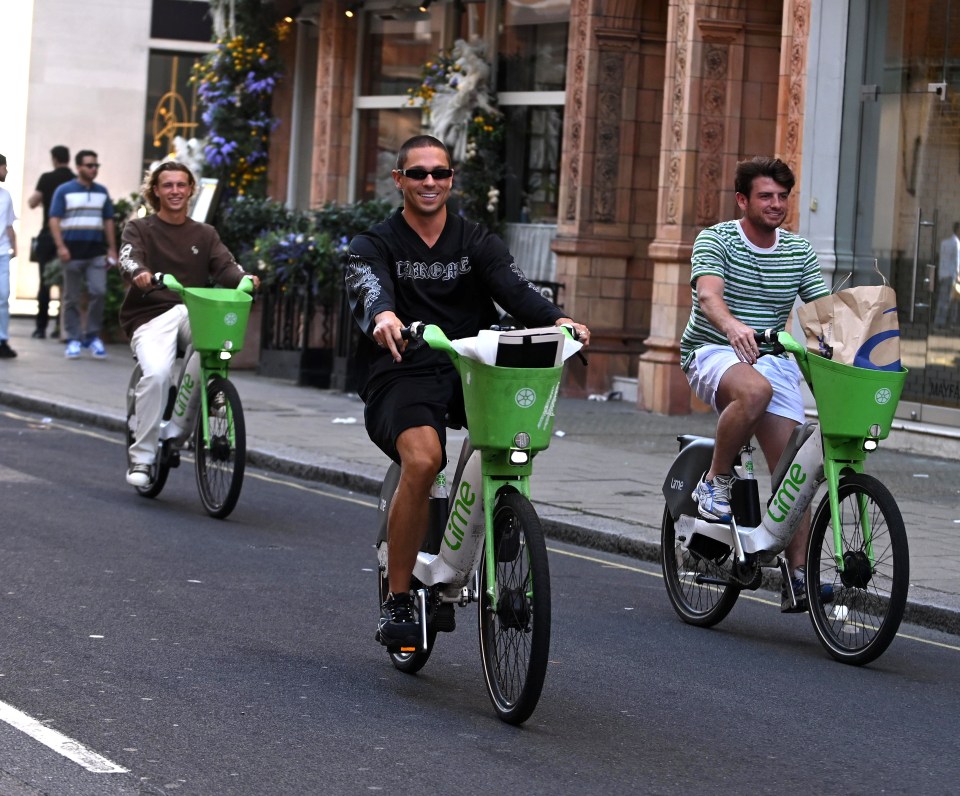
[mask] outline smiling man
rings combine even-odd
[[[815,253],[807,240],[780,227],[786,217],[788,199],[796,179],[785,162],[766,156],[738,163],[735,179],[736,200],[743,217],[702,230],[695,241],[691,263],[692,309],[681,342],[681,365],[696,396],[719,412],[712,466],[692,495],[703,518],[727,523],[731,517],[730,496],[733,483],[732,464],[741,447],[755,434],[771,471],[775,468],[795,426],[805,421],[799,371],[793,359],[785,356],[762,356],[754,337],[754,330],[784,329],[797,296],[805,303],[828,294]],[[803,563],[810,530],[807,516],[785,552],[793,577],[794,602],[784,584],[782,610],[795,611],[806,609]]]
[[[138,424],[129,453],[130,468],[126,477],[127,483],[142,488],[152,484],[162,414],[172,380],[177,350],[190,344],[191,336],[186,307],[177,293],[151,284],[155,272],[171,273],[186,287],[203,287],[215,283],[235,288],[246,273],[224,245],[213,227],[190,219],[187,214],[190,200],[196,189],[196,180],[187,166],[170,160],[161,164],[149,175],[142,191],[145,200],[154,213],[127,223],[123,230],[120,254],[120,272],[130,284],[120,311],[120,321],[143,373],[136,389],[136,414]]]
[[[457,372],[446,354],[425,347],[405,350],[400,328],[416,321],[439,325],[450,339],[471,337],[498,321],[494,300],[530,327],[572,323],[583,343],[589,342],[589,329],[567,318],[528,281],[501,240],[481,226],[447,210],[446,204],[455,178],[449,153],[443,142],[430,136],[417,136],[402,144],[392,176],[404,204],[389,218],[352,240],[345,281],[353,313],[364,334],[358,355],[368,368],[359,391],[365,403],[366,430],[372,441],[402,467],[399,483],[388,518],[388,571],[390,594],[382,607],[376,638],[387,646],[417,642],[420,625],[409,590],[412,571],[427,528],[428,496],[436,476],[445,466],[446,416],[463,421],[463,395]]]

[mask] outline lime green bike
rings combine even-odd
[[[771,494],[762,511],[748,443],[734,462],[735,479],[731,501],[732,517],[729,523],[709,522],[701,518],[691,493],[712,462],[714,440],[690,435],[679,436],[681,448],[662,486],[666,501],[661,534],[661,561],[668,597],[684,622],[705,627],[714,625],[728,615],[741,590],[760,588],[763,567],[780,568],[794,610],[801,610],[782,554],[823,483],[828,487],[813,517],[806,559],[806,588],[811,622],[822,645],[834,659],[851,664],[867,664],[884,652],[895,636],[904,613],[909,585],[909,551],[902,515],[893,496],[880,481],[864,472],[865,457],[888,435],[907,371],[870,370],[841,364],[807,352],[790,334],[783,332],[757,333],[757,342],[774,343],[774,353],[791,353],[816,400],[820,421],[801,424],[795,430],[773,472]]]
[[[160,495],[171,469],[179,466],[181,448],[192,441],[198,490],[205,510],[215,518],[226,518],[236,506],[242,487],[246,458],[244,414],[239,394],[228,376],[230,359],[242,349],[252,301],[253,281],[245,276],[237,289],[219,288],[186,288],[171,274],[155,274],[154,282],[180,294],[187,308],[193,342],[178,360],[178,376],[171,390],[161,423],[159,444],[152,482],[147,486],[137,488],[138,494],[150,498]],[[142,373],[139,363],[131,375],[127,390],[127,446],[132,444],[137,426],[135,393]]]
[[[529,496],[534,454],[549,447],[563,366],[509,367],[484,364],[461,353],[437,326],[414,324],[404,332],[405,339],[420,340],[450,356],[461,376],[468,431],[448,494],[444,474],[440,474],[430,501],[431,524],[414,568],[412,588],[415,594],[422,636],[417,646],[387,648],[395,668],[413,674],[426,664],[438,633],[455,630],[455,608],[474,603],[478,605],[480,650],[487,691],[499,718],[510,724],[521,724],[533,713],[542,692],[549,654],[551,615],[550,575],[544,531]],[[384,480],[379,501],[380,525],[377,541],[380,602],[388,593],[387,519],[400,474],[400,467],[393,463]],[[552,338],[553,347],[562,346],[568,330],[523,330],[515,340]],[[512,353],[511,363],[524,362],[523,342]]]

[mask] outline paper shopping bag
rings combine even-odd
[[[797,313],[810,352],[831,358],[835,362],[863,368],[898,372],[900,368],[900,336],[894,289],[886,285],[876,286],[861,286],[842,290],[799,307]]]

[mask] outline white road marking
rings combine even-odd
[[[77,763],[92,773],[129,773],[128,769],[124,768],[87,748],[80,743],[47,726],[5,702],[0,701],[0,720],[19,730],[63,756]]]

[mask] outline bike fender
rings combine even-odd
[[[698,516],[697,507],[691,496],[693,491],[705,472],[709,471],[714,449],[714,440],[710,438],[696,438],[689,441],[680,452],[671,466],[664,481],[662,489],[670,515],[676,520],[682,515]]]
[[[376,542],[378,546],[387,539],[387,520],[391,503],[399,481],[401,469],[394,461],[389,468],[382,484],[378,504],[378,533]]]

